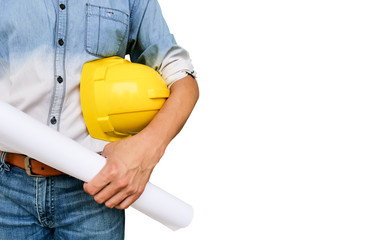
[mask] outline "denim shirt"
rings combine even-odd
[[[85,1],[75,0],[41,0],[37,1],[23,0],[12,1],[0,0],[0,99],[7,102],[42,122],[95,151],[101,151],[106,143],[92,138],[88,134],[82,115],[80,103],[79,89],[82,65],[86,62],[104,57],[129,55],[132,61],[147,65],[158,71],[163,77],[169,86],[189,73],[193,75],[193,68],[188,53],[178,45],[169,30],[160,10],[157,0],[89,0]],[[1,145],[0,150],[7,151],[14,151]]]

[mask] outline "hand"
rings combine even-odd
[[[130,206],[142,193],[155,166],[163,155],[165,149],[169,143],[181,129],[192,111],[198,98],[199,94],[197,83],[194,78],[189,75],[171,85],[171,94],[161,109],[149,124],[139,133],[135,136],[114,142],[109,144],[105,147],[102,155],[107,158],[107,162],[103,169],[97,174],[91,182],[84,184],[84,190],[88,193],[94,196],[95,201],[99,203],[105,203],[106,207],[124,209]]]
[[[155,166],[163,155],[164,151],[153,139],[146,136],[137,134],[135,136],[110,143],[106,145],[102,154],[107,160],[106,164],[102,170],[88,183],[84,183],[84,190],[89,194],[94,196],[94,200],[100,204],[104,203],[108,208],[127,209],[132,203],[138,199],[143,192],[153,170]]]

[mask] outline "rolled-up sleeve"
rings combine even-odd
[[[174,37],[170,32],[165,20],[164,19],[159,5],[156,0],[136,0],[131,10],[128,45],[126,53],[130,55],[132,62],[140,63],[151,67],[160,73],[168,86],[169,87],[176,81],[190,74],[194,76],[196,75],[188,52],[177,44]]]

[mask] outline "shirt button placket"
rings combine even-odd
[[[55,125],[57,121],[55,117],[53,117],[50,119],[50,123],[54,125]]]
[[[60,85],[63,81],[63,78],[60,76],[57,77],[57,81]]]
[[[54,81],[55,81],[52,100],[50,108],[48,124],[51,127],[57,130],[59,129],[59,122],[64,100],[65,94],[65,73],[64,64],[66,44],[66,38],[67,16],[67,5],[66,0],[59,0],[58,6],[59,6],[57,13],[56,36],[55,61],[55,74]]]

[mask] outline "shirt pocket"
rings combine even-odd
[[[117,55],[120,49],[121,45],[127,41],[128,25],[129,15],[126,13],[115,9],[104,7],[87,4],[86,19],[86,51],[89,53],[97,56],[106,57]]]

